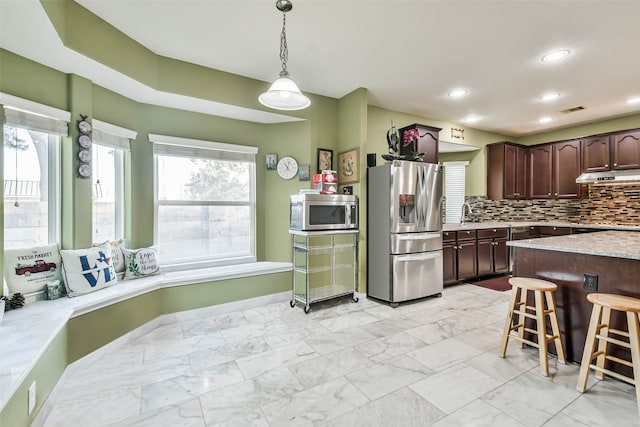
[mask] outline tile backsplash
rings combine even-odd
[[[557,221],[580,222],[584,208],[585,201],[581,200],[566,199],[556,200],[537,199],[527,200],[487,200],[483,200],[482,215],[483,221]]]
[[[605,183],[588,184],[589,197],[584,199],[567,199],[551,200],[543,199],[521,200],[488,200],[483,196],[467,196],[466,201],[472,206],[472,214],[467,217],[470,222],[493,221],[561,221],[587,223],[618,224],[640,224],[640,182],[628,183],[617,184]]]
[[[635,224],[640,224],[640,184],[639,182],[620,184],[596,183],[589,185],[589,205],[588,210],[584,213],[586,220],[585,222],[596,223]]]

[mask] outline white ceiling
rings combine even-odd
[[[293,0],[294,10],[286,15],[290,73],[303,91],[339,98],[360,87],[368,88],[371,105],[485,130],[518,136],[640,112],[640,104],[626,105],[627,98],[640,97],[640,1],[586,0],[552,1],[540,0],[408,1],[398,0]],[[281,70],[278,55],[282,15],[275,7],[275,0],[77,0],[75,1],[158,54],[265,81],[273,81]],[[37,0],[0,0],[0,45],[19,54],[67,72],[75,72],[113,90],[125,90],[148,103],[156,97],[160,106],[180,102],[183,108],[219,114],[228,107],[230,116],[265,122],[284,120],[282,116],[159,93],[67,49],[47,30],[30,43],[23,30],[18,38],[10,27],[24,30],[24,19],[46,19]],[[571,49],[571,55],[559,63],[541,63],[540,57],[557,48]],[[464,99],[450,99],[448,92],[461,86],[470,92]],[[562,97],[548,104],[538,98],[550,90],[560,92]],[[464,125],[463,118],[471,114],[483,116],[480,122]],[[586,109],[568,114],[559,111],[580,105]],[[545,124],[537,123],[541,116],[550,116],[555,120]],[[76,57],[74,61],[55,59],[64,55]]]

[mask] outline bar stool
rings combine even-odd
[[[638,409],[640,415],[640,328],[638,316],[640,312],[640,299],[618,295],[598,293],[587,294],[587,300],[593,304],[593,308],[588,330],[576,389],[581,393],[585,391],[589,373],[591,368],[595,369],[597,378],[604,379],[605,374],[631,384],[635,386]],[[628,326],[628,332],[610,328],[611,310],[625,312]],[[633,368],[633,378],[609,370],[604,367],[606,359]],[[631,361],[608,355],[608,343],[631,350]],[[628,341],[621,340],[610,337],[610,333],[622,337],[626,337]],[[591,363],[597,358],[596,364]],[[596,339],[598,344],[596,350]]]
[[[559,362],[566,363],[564,351],[561,340],[554,295],[558,285],[551,282],[534,278],[514,277],[508,280],[512,287],[512,295],[503,334],[500,353],[500,357],[505,357],[509,337],[518,340],[522,348],[525,343],[539,349],[540,371],[545,376],[549,376],[548,359],[548,343],[554,342]],[[535,306],[527,305],[528,290],[534,293]],[[535,320],[536,328],[532,329],[525,326],[526,317]],[[537,335],[537,342],[527,340],[524,335],[525,331]],[[554,335],[547,335],[546,316],[549,316],[552,331]],[[515,318],[517,314],[517,323],[513,325]],[[511,333],[517,329],[517,336]]]

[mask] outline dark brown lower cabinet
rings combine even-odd
[[[444,284],[449,284],[457,282],[457,253],[455,241],[452,243],[443,243],[443,280]]]
[[[510,251],[507,245],[509,233],[509,228],[469,230],[454,232],[448,231],[443,233],[443,280],[445,285],[465,280],[472,280],[482,276],[507,273],[510,269]]]
[[[458,280],[473,279],[477,277],[477,252],[476,239],[468,241],[458,241],[457,250],[458,275],[457,276]]]
[[[482,276],[505,273],[509,271],[509,250],[506,244],[509,236],[509,228],[491,228],[489,229],[482,229],[477,231],[478,261],[478,276]]]

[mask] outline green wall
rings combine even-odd
[[[533,145],[548,142],[559,141],[583,137],[603,133],[608,133],[613,131],[640,128],[640,114],[637,114],[624,117],[586,124],[534,135],[512,139],[512,141],[525,145]]]
[[[462,144],[481,148],[480,150],[440,155],[440,161],[470,161],[466,171],[466,195],[486,195],[486,152],[485,145],[495,142],[509,140],[509,136],[479,130],[456,124],[444,122],[399,112],[382,109],[378,107],[368,106],[368,113],[367,128],[368,140],[366,147],[367,153],[378,153],[377,160],[378,164],[385,161],[378,155],[388,153],[386,134],[391,125],[392,120],[397,129],[415,123],[441,128],[440,135],[440,140],[458,144]],[[451,138],[451,127],[464,129],[464,140],[460,142]]]

